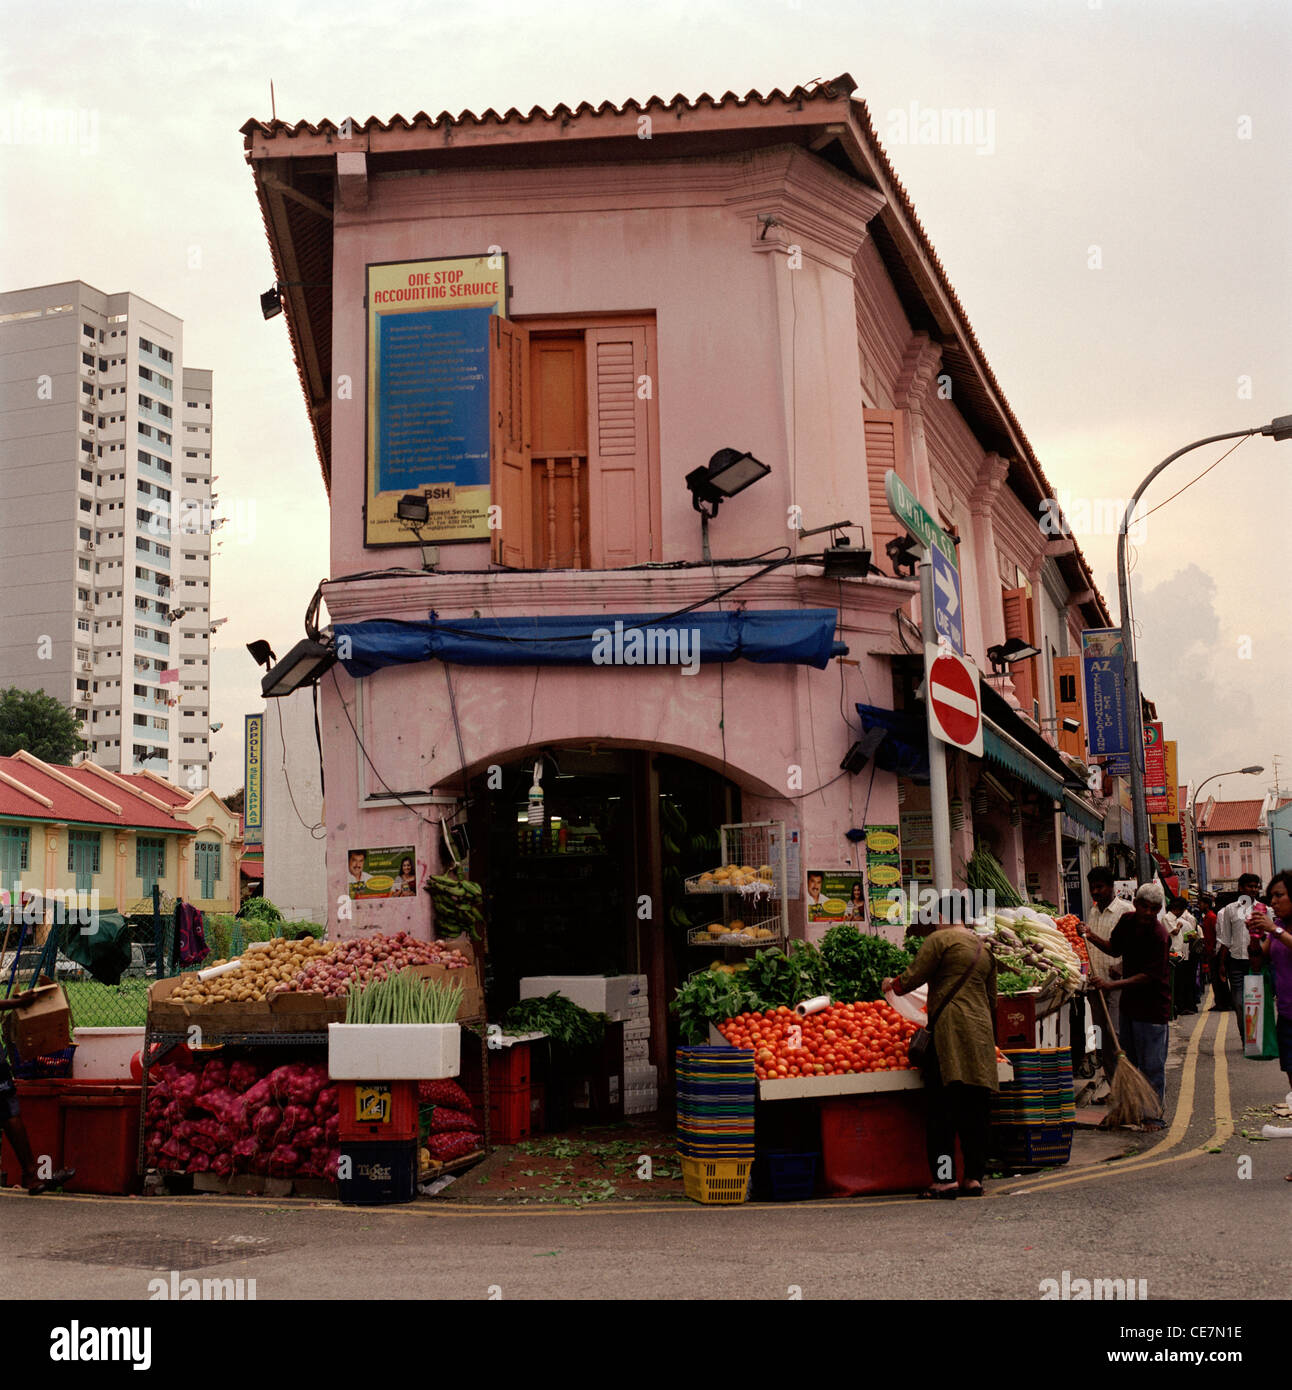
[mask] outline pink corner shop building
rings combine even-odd
[[[705,921],[682,880],[717,863],[719,824],[780,820],[792,834],[789,933],[806,932],[805,873],[864,874],[866,827],[900,826],[904,874],[927,875],[928,767],[920,778],[923,737],[917,582],[894,575],[884,545],[902,533],[883,500],[890,467],[959,543],[965,650],[988,673],[987,648],[1019,636],[1042,654],[984,683],[985,756],[948,758],[956,866],[983,839],[1015,882],[1062,906],[1092,859],[1118,853],[1119,812],[1084,794],[1083,738],[1054,731],[1073,705],[1063,675],[1085,628],[1112,624],[1077,545],[1037,523],[1053,493],[847,77],[806,89],[739,96],[318,125],[248,122],[244,136],[331,506],[331,571],[323,596],[334,630],[360,654],[320,678],[330,903],[346,898],[350,849],[410,847],[420,882],[447,863],[440,818],[466,831],[473,873],[490,893],[491,1016],[512,1001],[521,975],[628,971],[649,975],[654,1054],[665,1059],[671,988],[715,955],[688,943],[686,924]],[[503,254],[508,284],[491,357],[489,485],[502,527],[426,558],[412,530],[387,527],[379,549],[368,526],[368,267]],[[564,617],[614,621],[688,611],[669,626],[703,623],[699,664],[526,664],[525,633],[580,634]],[[771,470],[712,518],[707,558],[686,477],[724,448],[751,454]],[[424,894],[357,903],[336,931],[433,931],[430,898]],[[798,534],[844,521],[878,568],[866,577],[825,575],[820,555],[832,536]],[[847,750],[877,721],[890,735],[859,773],[840,772]],[[536,837],[524,822],[535,762],[541,762],[547,829]],[[723,643],[762,633],[755,659],[711,660]]]

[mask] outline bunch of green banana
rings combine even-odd
[[[427,889],[432,898],[437,934],[443,937],[456,937],[465,933],[475,940],[480,940],[484,923],[483,906],[483,890],[479,884],[450,873],[430,876],[427,883]]]

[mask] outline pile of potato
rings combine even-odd
[[[710,885],[714,888],[748,886],[757,882],[773,882],[774,874],[771,864],[764,864],[755,869],[749,866],[725,865],[714,870],[703,873],[699,876],[699,884]]]
[[[312,960],[331,954],[334,943],[309,940],[276,939],[266,943],[252,943],[242,954],[239,968],[205,981],[198,980],[197,973],[187,976],[170,997],[170,1002],[200,1005],[261,1002],[296,978]],[[212,969],[229,962],[219,959],[203,969]]]

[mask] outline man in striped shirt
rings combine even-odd
[[[1113,872],[1107,867],[1097,866],[1089,872],[1087,880],[1093,905],[1087,914],[1085,922],[1086,933],[1092,933],[1108,941],[1120,917],[1135,910],[1129,901],[1115,896]],[[1108,979],[1120,978],[1119,958],[1112,957],[1093,943],[1087,934],[1086,943],[1090,958],[1090,976]],[[1116,1068],[1117,1052],[1111,1039],[1103,1039],[1100,1047],[1101,1063],[1110,1080]],[[1120,990],[1104,991],[1104,999],[1114,1031],[1120,1030]],[[1102,1015],[1094,1011],[1093,1020],[1096,1027],[1102,1029]]]

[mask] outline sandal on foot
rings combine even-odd
[[[75,1169],[66,1168],[55,1171],[48,1179],[40,1179],[26,1187],[29,1195],[39,1195],[52,1187],[62,1187],[75,1176]]]
[[[979,1184],[975,1186],[961,1186],[958,1194],[965,1197],[980,1198],[985,1195],[983,1186]]]
[[[944,1200],[955,1200],[959,1194],[958,1189],[954,1186],[944,1189],[931,1186],[918,1194],[921,1199]]]

